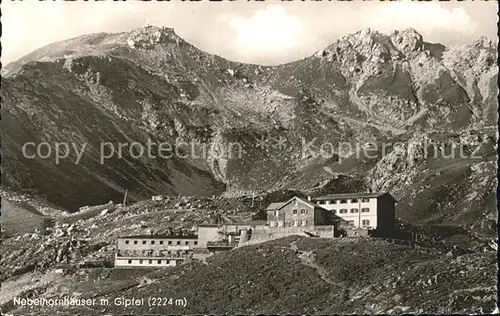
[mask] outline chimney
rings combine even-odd
[[[311,201],[311,196],[307,196],[307,200],[310,201]]]

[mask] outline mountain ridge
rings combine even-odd
[[[43,47],[29,58],[41,59],[24,65],[14,64],[2,88],[5,165],[4,182],[19,190],[30,188],[68,209],[120,199],[126,189],[135,201],[154,195],[210,195],[236,191],[310,190],[320,183],[340,183],[334,174],[365,183],[365,187],[395,191],[398,198],[410,197],[410,205],[419,199],[411,180],[421,181],[433,191],[438,189],[429,174],[445,173],[446,161],[457,168],[448,171],[460,177],[471,166],[488,170],[497,168],[493,164],[497,136],[489,127],[496,124],[498,66],[492,41],[482,38],[469,45],[446,48],[439,44],[428,43],[413,29],[384,34],[368,29],[347,35],[309,57],[278,66],[262,66],[233,62],[212,54],[205,53],[183,40],[170,28],[148,27],[127,32],[87,35],[53,44],[46,55]],[[100,142],[145,142],[149,139],[177,146],[195,143],[197,149],[206,148],[207,154],[202,157],[175,158],[168,161],[149,159],[110,159],[103,165],[97,164]],[[23,158],[20,151],[22,144],[32,140],[89,143],[88,155],[76,166],[67,163],[57,166],[40,159],[30,160]],[[430,145],[427,140],[437,141],[447,148],[449,140],[464,146],[469,154],[479,145],[483,154],[479,160],[438,158],[412,154],[402,160],[394,143],[403,142],[422,151]],[[367,143],[374,143],[380,154],[375,159],[360,155]],[[450,192],[445,193],[455,206],[474,203]],[[489,184],[484,184],[480,189],[481,202],[492,197]],[[304,144],[314,140],[314,150],[303,152]],[[389,142],[390,151],[383,154],[380,147]],[[336,147],[343,143],[352,144],[351,148]],[[332,148],[322,156],[321,148]],[[84,199],[75,201],[75,192]],[[444,198],[435,196],[437,205]],[[478,209],[470,206],[470,212],[477,213]],[[75,121],[71,113],[79,113]]]
[[[194,45],[185,40],[175,32],[174,28],[163,26],[148,25],[148,26],[135,29],[131,31],[126,31],[113,33],[107,32],[99,32],[86,34],[70,38],[57,41],[39,48],[21,57],[17,60],[10,62],[3,66],[2,71],[6,71],[12,72],[11,68],[21,68],[17,65],[21,61],[28,60],[28,62],[41,59],[44,51],[50,51],[50,48],[61,45],[65,46],[83,39],[88,39],[92,42],[97,42],[100,37],[108,36],[119,39],[123,36],[142,30],[152,29],[157,30],[166,30],[175,39],[180,40],[194,47]],[[346,39],[355,35],[364,35],[372,33],[388,36],[405,34],[409,33],[420,39],[418,41],[428,47],[434,47],[433,51],[438,51],[438,55],[447,47],[438,43],[424,42],[422,35],[412,27],[407,28],[403,30],[394,30],[389,35],[379,32],[368,27],[348,34],[337,39],[332,44],[328,45],[312,54],[293,61],[282,64],[272,65],[266,66],[253,63],[247,63],[239,61],[234,61],[216,54],[206,53],[210,55],[219,57],[233,63],[255,66],[268,67],[277,67],[294,63],[309,57],[320,54],[334,44]],[[494,47],[496,43],[486,36],[480,36],[470,44],[476,45],[482,42],[486,46]],[[467,46],[468,44],[453,45],[449,47]]]

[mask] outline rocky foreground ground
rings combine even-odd
[[[32,272],[3,283],[2,310],[18,315],[54,313],[54,307],[15,307],[11,296],[55,298],[71,297],[86,298],[95,298],[97,303],[91,306],[58,307],[57,312],[66,314],[175,313],[270,313],[332,314],[337,313],[486,313],[495,310],[496,294],[496,252],[474,253],[455,256],[430,248],[415,247],[371,240],[333,240],[298,237],[289,237],[283,239],[241,248],[212,257],[207,264],[195,262],[173,268],[153,269],[109,269],[105,268],[81,269],[62,275],[54,271]],[[118,305],[122,298],[145,298],[143,305],[126,307]],[[147,306],[147,299],[152,297],[173,298],[160,306]],[[108,299],[110,305],[101,305],[101,299]]]
[[[291,237],[236,249],[210,258],[206,264],[195,262],[172,268],[152,269],[111,269],[115,248],[115,238],[122,235],[171,232],[188,234],[193,232],[197,224],[211,222],[223,217],[230,221],[248,220],[256,217],[255,209],[259,209],[260,199],[256,199],[253,208],[250,198],[222,198],[166,197],[161,200],[144,201],[128,206],[113,204],[84,208],[79,213],[59,217],[55,226],[46,234],[32,233],[15,236],[3,236],[0,251],[2,289],[0,297],[0,305],[3,312],[19,315],[60,312],[64,314],[141,313],[347,313],[477,313],[494,311],[496,298],[496,254],[489,239],[482,239],[460,228],[427,225],[423,227],[401,224],[403,228],[418,231],[422,239],[419,244],[399,244],[377,239],[331,240],[315,238]],[[61,307],[34,307],[14,305],[14,298],[90,298],[110,300],[108,305]],[[114,304],[117,298],[144,298],[165,297],[174,299],[160,306],[124,306]],[[179,306],[174,302],[182,298],[187,305]],[[94,268],[83,268],[78,266],[85,263]]]

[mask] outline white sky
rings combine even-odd
[[[497,5],[496,1],[434,2],[413,2],[409,1],[389,2],[372,1],[368,2],[302,1],[284,2],[279,1],[249,2],[242,0],[230,2],[140,2],[136,1],[118,2],[83,2],[49,1],[41,2],[33,0],[15,1],[4,0],[2,4],[2,63],[11,62],[36,49],[55,41],[95,32],[114,32],[125,31],[149,25],[173,27],[179,35],[201,49],[235,61],[265,64],[276,64],[291,61],[307,56],[328,45],[343,35],[368,27],[387,33],[395,29],[414,28],[421,33],[426,41],[448,44],[460,44],[469,43],[481,35],[485,35],[496,41]]]

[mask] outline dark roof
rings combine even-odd
[[[252,226],[263,225],[267,223],[267,221],[263,220],[252,220],[254,221],[242,222],[225,223],[215,224],[200,224],[196,226],[201,227],[220,227],[222,228],[226,226]]]
[[[288,201],[280,204],[282,205],[276,209],[280,209],[289,203],[293,200],[296,199],[301,201],[307,204],[312,207],[321,209],[325,210],[327,210],[322,207],[321,206],[306,200],[300,198],[296,196],[295,196]]]
[[[121,236],[117,238],[120,239],[126,239],[124,238],[131,239],[135,239],[133,238],[142,239],[196,239],[199,237],[195,235],[188,236],[172,235],[133,235],[131,236]]]
[[[267,210],[275,210],[277,209],[285,203],[286,202],[273,202],[275,203],[271,203],[266,209]]]
[[[227,223],[227,227],[228,226],[244,226],[261,225],[267,223],[267,221],[263,220],[253,220],[255,221],[241,222]],[[222,224],[222,226],[225,226],[226,224]]]
[[[381,196],[385,194],[389,194],[386,192],[382,192],[366,193],[361,192],[357,193],[350,193],[330,194],[318,197],[312,198],[312,200],[319,200],[336,199],[340,199],[361,198],[373,198]]]

